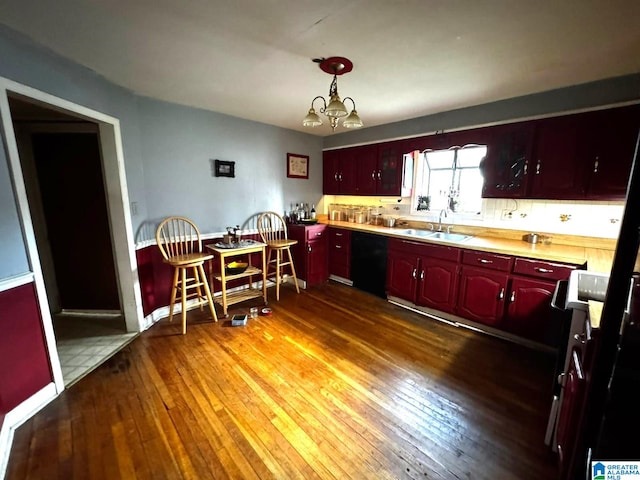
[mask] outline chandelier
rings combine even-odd
[[[321,126],[323,122],[314,109],[314,104],[318,99],[322,99],[322,105],[319,109],[319,112],[327,116],[329,119],[332,130],[335,131],[341,118],[345,117],[341,124],[346,128],[358,128],[364,126],[357,113],[354,100],[350,97],[345,97],[344,102],[348,100],[354,105],[350,113],[343,102],[340,98],[337,89],[337,76],[350,72],[354,66],[351,61],[342,57],[329,57],[331,58],[314,59],[313,61],[319,63],[320,69],[329,74],[333,74],[333,79],[330,86],[329,93],[329,100],[328,104],[323,96],[317,96],[312,100],[310,109],[303,121],[303,126],[310,127]]]

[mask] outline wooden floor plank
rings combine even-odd
[[[189,333],[180,336],[180,326],[163,319],[137,338],[114,357],[66,391],[16,431],[6,479],[154,479],[252,478],[257,479],[377,479],[394,478],[534,480],[557,477],[556,460],[543,441],[551,395],[554,359],[550,355],[430,319],[344,285],[329,283],[297,293],[285,286],[278,302],[272,301],[273,316],[250,319],[246,326],[231,328],[228,319],[214,323],[198,310],[188,312]],[[232,306],[229,313],[246,313],[254,301]]]

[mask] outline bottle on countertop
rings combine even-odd
[[[311,219],[315,219],[316,217],[315,203],[314,205],[313,203],[310,212],[310,217]]]

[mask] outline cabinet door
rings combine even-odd
[[[530,198],[557,199],[583,199],[586,191],[583,164],[578,153],[578,144],[580,136],[581,123],[585,118],[580,115],[571,115],[561,117],[542,120],[537,123],[534,148],[534,163],[529,165],[531,180]]]
[[[342,149],[323,152],[323,193],[332,195],[341,194],[356,194],[356,163],[350,157],[347,149]]]
[[[501,325],[504,330],[530,340],[558,347],[560,329],[552,310],[551,301],[556,283],[538,280],[516,277],[512,277],[507,302],[507,314]]]
[[[340,193],[340,182],[339,177],[340,163],[340,157],[342,153],[342,150],[323,151],[323,193],[333,195]]]
[[[350,158],[352,158],[356,166],[356,174],[355,189],[358,195],[375,195],[377,192],[377,185],[379,181],[380,172],[378,170],[378,152],[377,145],[368,145],[370,146],[357,147],[350,149]]]
[[[415,297],[418,266],[418,259],[416,255],[407,254],[392,250],[389,250],[387,264],[387,294],[405,299],[415,303]]]
[[[416,304],[446,312],[453,313],[456,299],[458,280],[458,264],[453,262],[440,260],[440,259],[429,257],[420,257],[420,268],[417,291]]]
[[[305,247],[306,249],[306,281],[308,286],[324,282],[328,277],[328,252],[327,246],[328,244],[326,236],[321,236],[323,237],[308,241]]]
[[[588,127],[587,132],[581,146],[584,150],[582,157],[586,163],[585,167],[588,172],[589,180],[586,198],[598,200],[624,200],[636,144],[640,127],[640,106],[622,108],[595,112],[589,115]]]
[[[579,434],[582,414],[586,391],[586,381],[582,367],[579,353],[574,349],[571,354],[569,368],[566,374],[565,383],[558,419],[557,436],[556,434],[558,456],[560,471],[559,479],[573,478],[569,476],[572,460]]]
[[[533,137],[533,122],[523,122],[512,125],[494,127],[489,137],[487,155],[481,166],[482,173],[484,178],[482,197],[487,198],[518,198],[526,196],[531,160]]]
[[[401,141],[380,145],[378,149],[378,179],[377,188],[375,193],[379,195],[400,196],[402,188],[403,158],[403,146]]]
[[[458,300],[456,311],[461,317],[492,326],[498,326],[503,316],[508,274],[475,267],[463,266],[461,270]]]

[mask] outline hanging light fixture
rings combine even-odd
[[[314,105],[317,99],[322,99],[322,105],[319,109],[319,112],[329,117],[331,127],[334,132],[339,124],[340,118],[345,117],[341,124],[346,128],[358,128],[364,126],[357,113],[354,100],[350,97],[345,97],[344,101],[350,100],[353,105],[351,112],[348,111],[345,105],[339,96],[337,89],[337,76],[350,72],[354,66],[351,61],[342,57],[332,57],[324,59],[314,59],[313,61],[319,63],[319,68],[325,72],[333,75],[333,79],[329,91],[329,100],[328,104],[323,96],[317,96],[312,100],[310,109],[303,121],[303,126],[310,127],[321,126],[323,122],[316,112]]]

